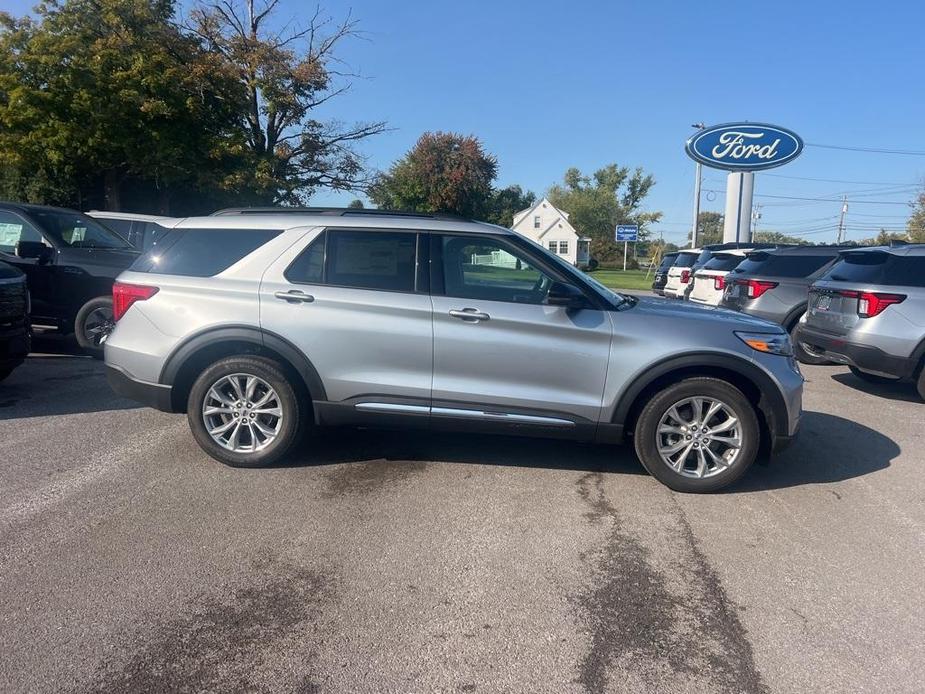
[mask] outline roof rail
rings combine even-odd
[[[428,213],[393,210],[358,208],[314,207],[240,207],[238,208],[226,208],[213,212],[211,216],[252,215],[274,214],[295,215],[354,216],[383,216],[463,221],[472,221],[464,217],[447,213]]]

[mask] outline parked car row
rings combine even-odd
[[[686,298],[696,303],[727,308],[778,323],[791,335],[796,357],[805,364],[839,363],[847,365],[858,377],[871,382],[907,380],[915,383],[921,397],[925,397],[925,244],[900,244],[865,248],[838,246],[798,246],[739,249],[715,247],[682,250],[660,267],[652,291],[670,298]],[[697,270],[694,266],[705,250],[710,250],[710,258]],[[667,278],[662,285],[658,275]]]

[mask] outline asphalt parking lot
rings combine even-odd
[[[288,467],[250,471],[225,468],[199,451],[182,417],[140,408],[110,393],[100,363],[48,342],[0,387],[0,692],[320,691],[471,692],[693,692],[918,691],[925,680],[925,521],[923,413],[910,387],[870,387],[839,367],[808,367],[803,431],[795,446],[724,494],[704,496],[674,494],[643,473],[629,449],[503,438],[352,431],[329,432]]]

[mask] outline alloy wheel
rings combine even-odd
[[[740,418],[731,406],[717,398],[702,396],[686,398],[675,403],[661,417],[656,432],[656,443],[658,452],[662,460],[669,468],[682,475],[695,478],[707,478],[721,473],[734,464],[738,458],[743,444]]]
[[[235,453],[252,453],[265,449],[277,438],[281,430],[284,415],[279,397],[274,389],[263,379],[251,374],[237,373],[221,377],[208,390],[202,404],[202,416],[206,431],[217,444]]]
[[[113,312],[110,307],[102,306],[91,311],[85,320],[82,328],[86,340],[97,347],[101,346],[113,329],[115,324],[113,318]]]

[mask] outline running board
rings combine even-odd
[[[471,419],[487,421],[505,422],[515,424],[532,424],[559,427],[573,427],[577,424],[573,421],[560,418],[505,412],[475,410],[392,403],[364,402],[355,404],[355,409],[362,411],[398,414],[402,413],[413,414],[428,414],[442,417]]]

